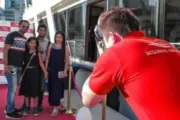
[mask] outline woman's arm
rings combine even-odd
[[[41,67],[41,68],[43,71],[45,75],[45,78],[47,78],[47,72],[43,63],[42,57],[40,52],[38,52],[38,55],[39,63]]]
[[[45,64],[46,71],[48,68],[49,61],[50,55],[50,53],[52,45],[51,43],[48,48],[46,59]]]
[[[69,65],[69,49],[67,45],[66,47],[65,60],[65,64],[64,73],[67,73]]]

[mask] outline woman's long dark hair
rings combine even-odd
[[[61,31],[57,31],[55,34],[54,40],[56,44],[56,37],[59,33],[63,38],[62,39],[62,48],[64,52],[63,53],[64,60],[65,58],[66,46],[65,35],[62,31]]]
[[[29,43],[34,40],[35,42],[36,40],[36,51],[38,51],[39,43],[37,38],[35,37],[32,37],[28,38],[28,39],[25,46],[25,51],[28,52],[29,50],[29,48],[28,43]]]

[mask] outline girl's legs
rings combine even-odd
[[[25,106],[28,107],[29,107],[29,101],[30,101],[29,97],[25,97]]]
[[[21,108],[19,109],[24,110],[22,109],[26,106],[25,102],[25,99],[24,97],[24,102]],[[29,98],[29,107],[30,107],[31,98],[29,96],[28,100]],[[27,108],[29,109],[31,108]]]
[[[35,97],[34,100],[34,116],[38,116],[39,115],[38,102],[38,97]]]
[[[38,97],[35,97],[34,100],[34,107],[37,107],[38,105]]]
[[[23,109],[23,115],[28,115],[29,109],[28,110],[29,106],[29,99],[30,101],[29,97],[24,97],[25,103],[25,107]]]

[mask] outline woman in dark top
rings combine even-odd
[[[47,78],[47,74],[48,74],[42,61],[41,55],[38,51],[38,43],[37,38],[33,37],[30,37],[27,42],[26,45],[26,50],[24,56],[24,58],[23,63],[24,61],[23,67],[22,74],[20,78],[21,85],[20,86],[19,95],[23,95],[25,98],[25,106],[23,109],[23,115],[28,115],[29,109],[29,98],[34,98],[34,116],[37,116],[39,113],[37,105],[39,92],[40,90],[39,83],[40,85],[39,66],[40,65],[43,71],[46,78]]]
[[[53,110],[51,116],[55,116],[58,114],[59,110],[61,107],[60,98],[61,100],[64,96],[64,83],[63,81],[67,75],[69,60],[69,50],[65,43],[65,38],[64,33],[63,33],[60,31],[55,34],[55,43],[51,44],[48,49],[46,64],[46,68],[48,69],[49,75],[49,84],[48,88],[49,94],[49,104],[55,108]]]

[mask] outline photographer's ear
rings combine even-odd
[[[109,35],[109,43],[112,45],[116,44],[116,43],[121,41],[123,39],[118,33],[114,33],[110,32]]]

